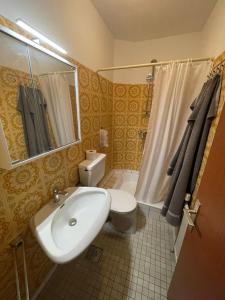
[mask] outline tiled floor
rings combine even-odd
[[[116,299],[120,300],[127,299],[133,300],[162,299],[166,299],[166,294],[171,278],[175,263],[174,256],[171,252],[173,244],[172,232],[171,228],[160,215],[158,211],[151,208],[147,216],[140,210],[138,211],[137,224],[137,230],[136,234],[126,236],[112,231],[106,223],[105,227],[92,244],[103,249],[102,256],[99,262],[94,262],[88,258],[87,253],[76,259],[68,264],[58,266],[55,272],[38,298],[38,300],[85,299]]]

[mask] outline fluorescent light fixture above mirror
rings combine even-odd
[[[18,25],[25,30],[35,36],[39,39],[41,40],[52,47],[64,54],[67,54],[67,51],[52,41],[35,29],[29,25],[24,21],[21,19],[17,19],[16,21],[17,25]]]

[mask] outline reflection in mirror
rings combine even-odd
[[[37,124],[34,128],[34,134],[32,134],[32,128],[28,127],[25,122],[24,126],[25,132],[29,133],[28,148],[33,152],[29,152],[31,156],[72,143],[76,140],[75,126],[76,122],[74,74],[74,68],[36,49],[30,48],[29,50],[33,82],[33,86],[32,88],[35,106],[35,115],[37,120]]]
[[[42,91],[47,103],[50,122],[55,139],[56,148],[66,144],[71,143],[76,139],[75,134],[73,118],[72,101],[71,92],[75,89],[71,89],[68,80],[68,76],[63,72],[59,73],[46,74],[40,75],[39,79],[41,92]],[[60,120],[60,122],[57,121]]]
[[[4,131],[8,144],[9,150],[13,163],[24,160],[75,142],[80,139],[79,133],[78,99],[76,99],[76,93],[77,83],[75,79],[76,73],[75,67],[57,59],[45,53],[1,32],[0,35],[1,46],[0,87],[0,115]]]

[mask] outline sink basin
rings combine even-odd
[[[78,188],[68,188],[68,196],[61,196],[62,200],[56,204],[52,201],[43,207],[31,220],[31,227],[40,245],[49,258],[56,263],[65,263],[73,259],[83,252],[91,243],[100,231],[108,216],[110,209],[111,200],[110,195],[107,190],[101,188],[89,187],[80,187]]]

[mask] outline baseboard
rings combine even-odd
[[[137,203],[142,205],[147,206],[150,208],[152,206],[149,204],[141,201],[137,201]]]
[[[177,252],[176,245],[177,234],[176,233],[176,228],[174,227],[172,227],[173,239],[174,247],[173,247],[175,259],[176,263],[178,258]]]
[[[49,271],[44,279],[41,284],[36,291],[32,297],[31,300],[36,300],[39,295],[44,288],[47,283],[55,271],[57,267],[57,265],[56,263],[50,271]]]
[[[176,252],[176,248],[174,246],[174,255],[176,263],[177,263],[177,261],[178,257]]]
[[[151,208],[158,210],[162,211],[161,210],[163,205],[163,202],[158,202],[161,204],[155,203],[147,203],[143,201],[138,200],[137,202],[141,204],[141,205],[145,205],[150,207]]]

